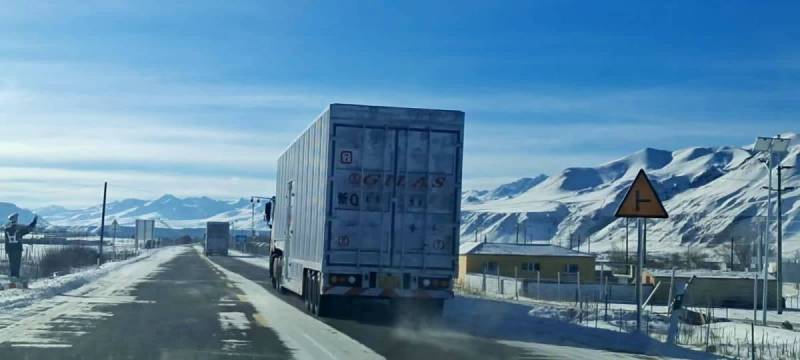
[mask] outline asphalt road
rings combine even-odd
[[[71,321],[58,321],[58,326],[48,329],[48,333],[59,334],[61,342],[72,345],[68,347],[20,347],[9,345],[0,346],[0,358],[5,359],[235,359],[285,359],[291,354],[272,329],[261,326],[243,326],[243,317],[250,323],[257,323],[253,307],[248,303],[237,300],[237,291],[201,257],[195,251],[188,251],[163,265],[162,270],[138,285],[132,293],[138,301],[132,303],[101,305],[92,310],[96,312],[110,314],[100,319],[89,319],[93,324],[80,332],[70,331]]]
[[[434,324],[421,324],[417,322],[407,322],[389,317],[386,307],[381,304],[358,303],[346,312],[336,314],[334,318],[320,318],[321,321],[361,343],[388,359],[523,359],[552,358],[548,357],[538,357],[520,349],[488,340],[442,330]],[[212,261],[257,283],[275,295],[301,311],[305,308],[301,298],[290,294],[278,295],[270,286],[267,270],[238,260],[231,257],[211,257]]]
[[[204,257],[191,248],[157,267],[134,264],[106,279],[96,281],[94,290],[65,293],[55,297],[50,304],[41,304],[41,310],[32,309],[20,324],[5,326],[0,320],[0,359],[281,359],[293,357],[320,359],[386,358],[391,359],[598,359],[597,352],[579,353],[582,349],[544,345],[522,348],[451,331],[434,323],[398,320],[386,316],[388,310],[383,304],[367,303],[350,304],[349,311],[332,318],[318,319],[306,314],[300,297],[289,294],[277,294],[270,288],[267,270],[231,257]],[[128,289],[119,284],[135,275],[141,277]]]

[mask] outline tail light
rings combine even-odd
[[[448,289],[450,284],[450,279],[444,278],[419,278],[418,288],[423,289]]]
[[[362,280],[362,275],[350,274],[333,274],[329,275],[329,285],[338,286],[361,287]]]

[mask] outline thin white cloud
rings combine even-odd
[[[554,89],[522,93],[514,92],[443,94],[378,91],[348,93],[334,89],[277,88],[178,83],[155,75],[95,64],[9,62],[0,60],[0,128],[9,136],[0,137],[0,157],[15,165],[0,172],[0,199],[42,205],[51,203],[73,205],[95,203],[97,182],[109,178],[129,196],[151,198],[165,193],[235,197],[271,191],[272,177],[253,177],[254,169],[261,173],[273,173],[278,155],[329,102],[342,102],[457,109],[468,113],[464,165],[465,187],[486,188],[524,176],[555,173],[568,166],[592,166],[626,154],[615,149],[586,149],[596,143],[641,143],[642,134],[651,134],[653,146],[669,148],[674,139],[724,136],[733,132],[764,133],[764,123],[740,121],[757,116],[759,109],[773,99],[788,100],[794,93],[753,94],[745,92],[684,91],[680,89],[599,90],[582,92]],[[732,113],[726,103],[744,104],[748,111],[735,115],[737,121],[720,127],[720,118]],[[602,118],[602,126],[592,123]],[[712,145],[699,140],[696,145]]]
[[[216,176],[204,176],[165,175],[151,172],[127,171],[77,170],[54,168],[16,167],[0,167],[0,171],[3,175],[0,190],[0,199],[14,199],[24,206],[33,208],[53,204],[77,207],[98,204],[102,199],[102,186],[104,181],[109,181],[109,199],[116,200],[133,197],[149,199],[167,192],[178,196],[208,196],[224,199],[235,199],[252,195],[272,194],[274,190],[274,179],[222,175]]]

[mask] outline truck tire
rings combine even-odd
[[[312,298],[312,310],[313,314],[319,317],[325,317],[329,315],[328,306],[327,298],[321,294],[321,278],[319,272],[315,272],[312,278],[312,287],[311,292]]]
[[[311,294],[311,271],[307,270],[304,273],[303,285],[302,296],[306,310],[307,312],[312,313]]]
[[[272,271],[272,279],[273,285],[275,289],[279,294],[283,294],[282,283],[282,257],[275,257],[273,261],[273,266],[271,267]]]

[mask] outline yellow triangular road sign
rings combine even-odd
[[[634,181],[626,194],[615,215],[617,217],[652,218],[668,218],[668,215],[659,197],[645,173],[641,168]]]

